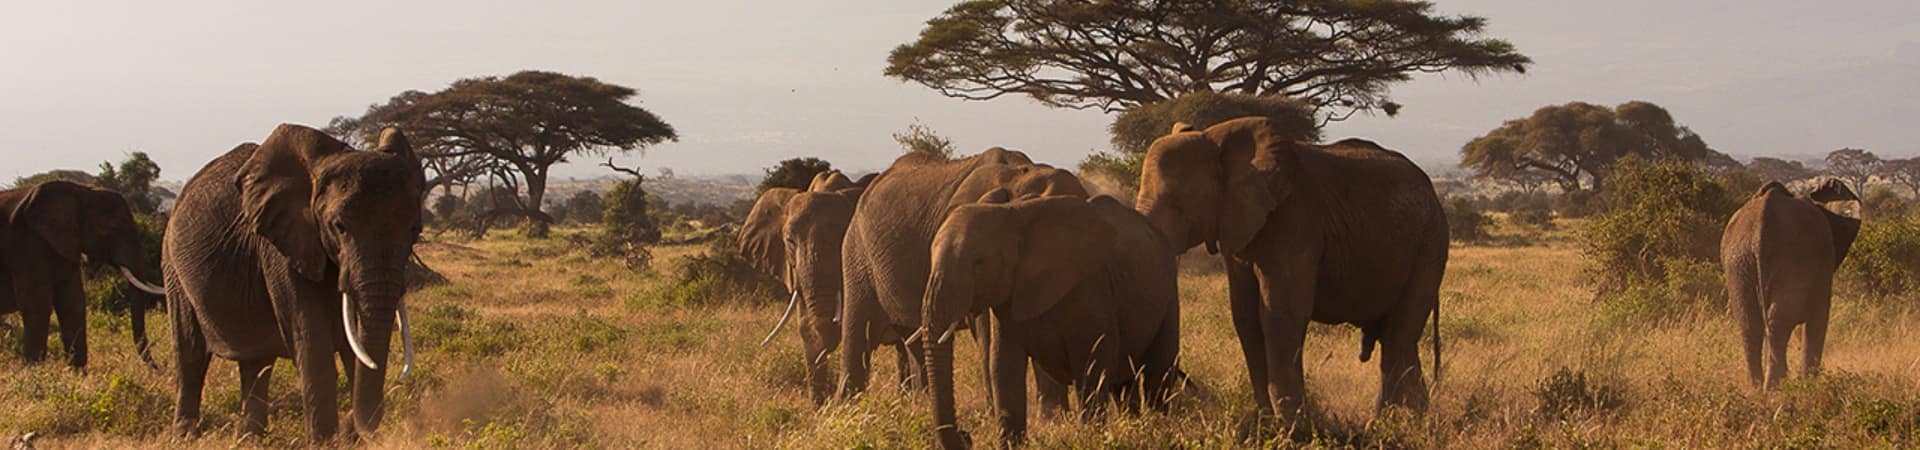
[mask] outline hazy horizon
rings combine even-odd
[[[866,4],[844,1],[785,3],[714,1],[654,5],[578,2],[478,6],[446,1],[390,5],[349,1],[322,9],[228,1],[184,7],[147,3],[14,5],[0,21],[0,43],[10,63],[0,77],[0,181],[56,168],[88,170],[133,151],[148,151],[163,168],[162,179],[182,180],[237,143],[260,140],[279,122],[320,125],[406,90],[437,91],[456,79],[535,69],[590,76],[639,90],[637,102],[677,127],[682,139],[617,158],[649,172],[668,166],[683,176],[756,172],[783,158],[814,155],[851,170],[881,170],[901,152],[890,136],[918,118],[969,153],[994,145],[1020,149],[1049,164],[1071,166],[1092,150],[1109,148],[1105,129],[1112,116],[1093,111],[1050,109],[1021,97],[968,103],[880,75],[888,49],[913,39],[925,21],[952,4],[952,0]],[[1776,1],[1708,4],[1638,0],[1604,3],[1460,1],[1436,1],[1440,12],[1488,17],[1489,36],[1507,39],[1538,62],[1527,74],[1470,79],[1456,74],[1425,76],[1394,88],[1395,100],[1408,105],[1398,118],[1360,116],[1329,127],[1328,138],[1366,137],[1424,162],[1453,161],[1465,141],[1542,106],[1578,100],[1610,105],[1640,99],[1663,105],[1715,148],[1746,159],[1757,155],[1815,156],[1840,147],[1866,148],[1888,158],[1920,154],[1912,121],[1920,112],[1911,83],[1920,79],[1920,2],[1902,0],[1849,1],[1842,5]],[[610,173],[589,158],[555,169],[555,176],[590,178]]]

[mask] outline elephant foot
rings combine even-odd
[[[199,422],[197,418],[191,419],[175,419],[173,426],[173,435],[184,438],[191,438],[198,437],[199,433]]]
[[[940,447],[944,449],[954,450],[955,449],[971,449],[973,441],[970,434],[957,428],[957,426],[945,426],[938,433]]]

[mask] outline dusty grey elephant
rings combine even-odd
[[[798,310],[804,361],[811,398],[817,404],[824,403],[833,393],[834,385],[824,357],[839,345],[840,329],[834,319],[841,297],[841,247],[844,234],[864,186],[855,183],[836,170],[818,174],[806,191],[788,192],[783,187],[770,190],[758,201],[741,233],[742,250],[754,263],[780,279],[791,293],[786,310],[762,344],[769,342]]]
[[[1164,408],[1168,387],[1180,377],[1175,366],[1179,351],[1179,313],[1176,263],[1170,247],[1141,215],[1109,197],[1052,196],[1010,201],[1010,192],[996,188],[977,203],[956,207],[939,229],[932,243],[932,270],[927,282],[923,321],[916,336],[927,336],[928,369],[934,391],[933,417],[940,442],[947,448],[965,448],[969,441],[956,424],[951,363],[952,331],[971,316],[991,313],[991,347],[987,352],[988,375],[1003,445],[1018,445],[1024,438],[1026,413],[1026,368],[1030,358],[1036,375],[1074,388],[1075,396],[1091,412],[1112,401],[1135,407],[1141,401],[1157,409]]]
[[[397,322],[404,354],[401,378],[411,369],[413,354],[403,302],[405,269],[420,231],[424,178],[419,159],[398,129],[382,132],[377,150],[357,151],[319,131],[296,125],[281,125],[259,145],[243,144],[207,164],[181,191],[164,245],[163,264],[174,322],[179,395],[174,418],[179,431],[189,434],[198,428],[204,379],[212,355],[239,362],[244,432],[256,435],[266,428],[270,369],[277,358],[292,358],[298,372],[310,441],[331,441],[339,424],[336,356],[346,368],[351,404],[350,435],[374,433],[381,421],[390,341]]]
[[[51,181],[36,186],[0,191],[0,315],[21,312],[24,321],[23,361],[34,362],[45,359],[51,316],[58,315],[60,336],[70,367],[81,368],[88,363],[86,303],[81,267],[84,259],[116,266],[131,285],[154,294],[165,295],[159,287],[141,280],[160,280],[156,264],[148,259],[140,241],[140,233],[124,198],[118,193],[63,181]],[[134,295],[131,309],[135,344],[142,359],[149,359],[143,318],[149,302],[144,296]]]
[[[1427,317],[1438,321],[1439,289],[1448,256],[1448,231],[1441,205],[1426,173],[1403,156],[1364,140],[1350,139],[1323,146],[1295,141],[1297,134],[1266,118],[1240,118],[1197,131],[1178,131],[1154,141],[1145,160],[1137,207],[1171,241],[1176,252],[1203,245],[1222,254],[1228,272],[1231,308],[1259,410],[1277,409],[1286,418],[1298,417],[1305,399],[1302,348],[1309,321],[1354,324],[1362,330],[1361,362],[1369,359],[1376,342],[1383,344],[1379,406],[1396,404],[1423,411],[1428,399],[1417,349]],[[1440,365],[1437,333],[1434,345],[1435,368]]]
[[[1819,372],[1828,323],[1833,274],[1844,260],[1861,226],[1858,197],[1840,180],[1830,179],[1809,194],[1797,197],[1778,181],[1765,184],[1736,211],[1726,227],[1721,244],[1721,256],[1730,308],[1741,328],[1750,380],[1756,385],[1771,389],[1787,376],[1786,352],[1793,328],[1805,323],[1803,373],[1810,375]]]

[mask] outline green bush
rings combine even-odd
[[[1532,393],[1540,402],[1538,413],[1548,420],[1562,420],[1580,415],[1612,412],[1625,405],[1626,389],[1597,379],[1590,379],[1585,372],[1561,368],[1548,378],[1541,381]]]
[[[657,294],[665,305],[684,307],[716,305],[744,299],[749,302],[765,302],[786,298],[781,294],[785,289],[777,281],[755,269],[751,263],[737,252],[736,238],[732,234],[722,233],[708,242],[706,251],[676,258],[674,264],[679,269]]]
[[[1861,202],[1861,207],[1867,220],[1901,220],[1906,219],[1912,209],[1913,201],[1906,199],[1896,192],[1884,186],[1874,188],[1865,195]]]
[[[1145,153],[1125,153],[1093,152],[1079,163],[1077,172],[1082,179],[1092,183],[1098,180],[1114,184],[1118,191],[1111,193],[1117,196],[1124,196],[1121,201],[1128,202],[1138,193]]]
[[[1443,205],[1444,213],[1448,222],[1448,230],[1452,240],[1460,242],[1477,242],[1487,240],[1490,236],[1487,229],[1492,223],[1492,219],[1477,207],[1473,200],[1465,197],[1455,197],[1447,200]]]
[[[1903,296],[1911,298],[1920,287],[1920,224],[1911,217],[1898,217],[1885,220],[1864,220],[1860,231],[1838,273],[1838,277],[1842,283],[1856,289],[1871,300],[1879,302],[1898,300]]]
[[[1594,263],[1590,266],[1599,284],[1598,297],[1617,318],[1632,321],[1658,321],[1692,308],[1686,305],[1705,307],[1724,295],[1711,285],[1718,285],[1718,244],[1724,226],[1745,196],[1731,192],[1725,184],[1728,180],[1707,174],[1686,161],[1650,161],[1628,157],[1617,166],[1605,190],[1590,205],[1594,214],[1583,231],[1583,253]]]
[[[1552,211],[1546,208],[1526,208],[1513,211],[1510,216],[1514,223],[1520,224],[1542,230],[1551,230],[1555,229],[1554,218]]]

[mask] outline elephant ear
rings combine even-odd
[[[1851,244],[1857,236],[1861,225],[1859,197],[1839,179],[1829,179],[1804,197],[1820,207],[1829,225],[1833,245],[1835,246],[1835,268],[1845,259],[1849,252]]]
[[[286,257],[294,270],[310,280],[320,281],[325,278],[328,257],[320,237],[320,228],[312,206],[315,188],[312,172],[315,163],[322,158],[348,150],[347,145],[319,131],[298,125],[282,124],[257,148],[239,170],[235,181],[240,193],[242,223],[271,243],[279,253]]]
[[[1015,320],[1029,320],[1047,312],[1076,287],[1101,271],[1115,243],[1116,231],[1099,217],[1083,197],[1055,196],[1022,201],[1010,205],[1025,216],[1025,229],[1020,238],[1011,287],[1011,311]]]
[[[63,258],[75,263],[81,262],[81,231],[88,229],[83,223],[83,216],[80,206],[82,194],[87,188],[63,181],[55,181],[42,184],[29,189],[25,198],[9,212],[9,223],[24,224],[44,239]]]
[[[785,277],[787,252],[783,229],[787,219],[786,205],[798,192],[795,188],[771,188],[758,199],[739,229],[738,241],[741,253],[757,268],[766,273],[778,277]]]
[[[1293,172],[1298,163],[1298,145],[1266,118],[1249,118],[1230,121],[1208,129],[1205,134],[1219,146],[1224,188],[1217,234],[1218,250],[1233,253],[1243,250],[1264,226],[1268,217],[1292,191],[1291,182],[1296,179]]]

